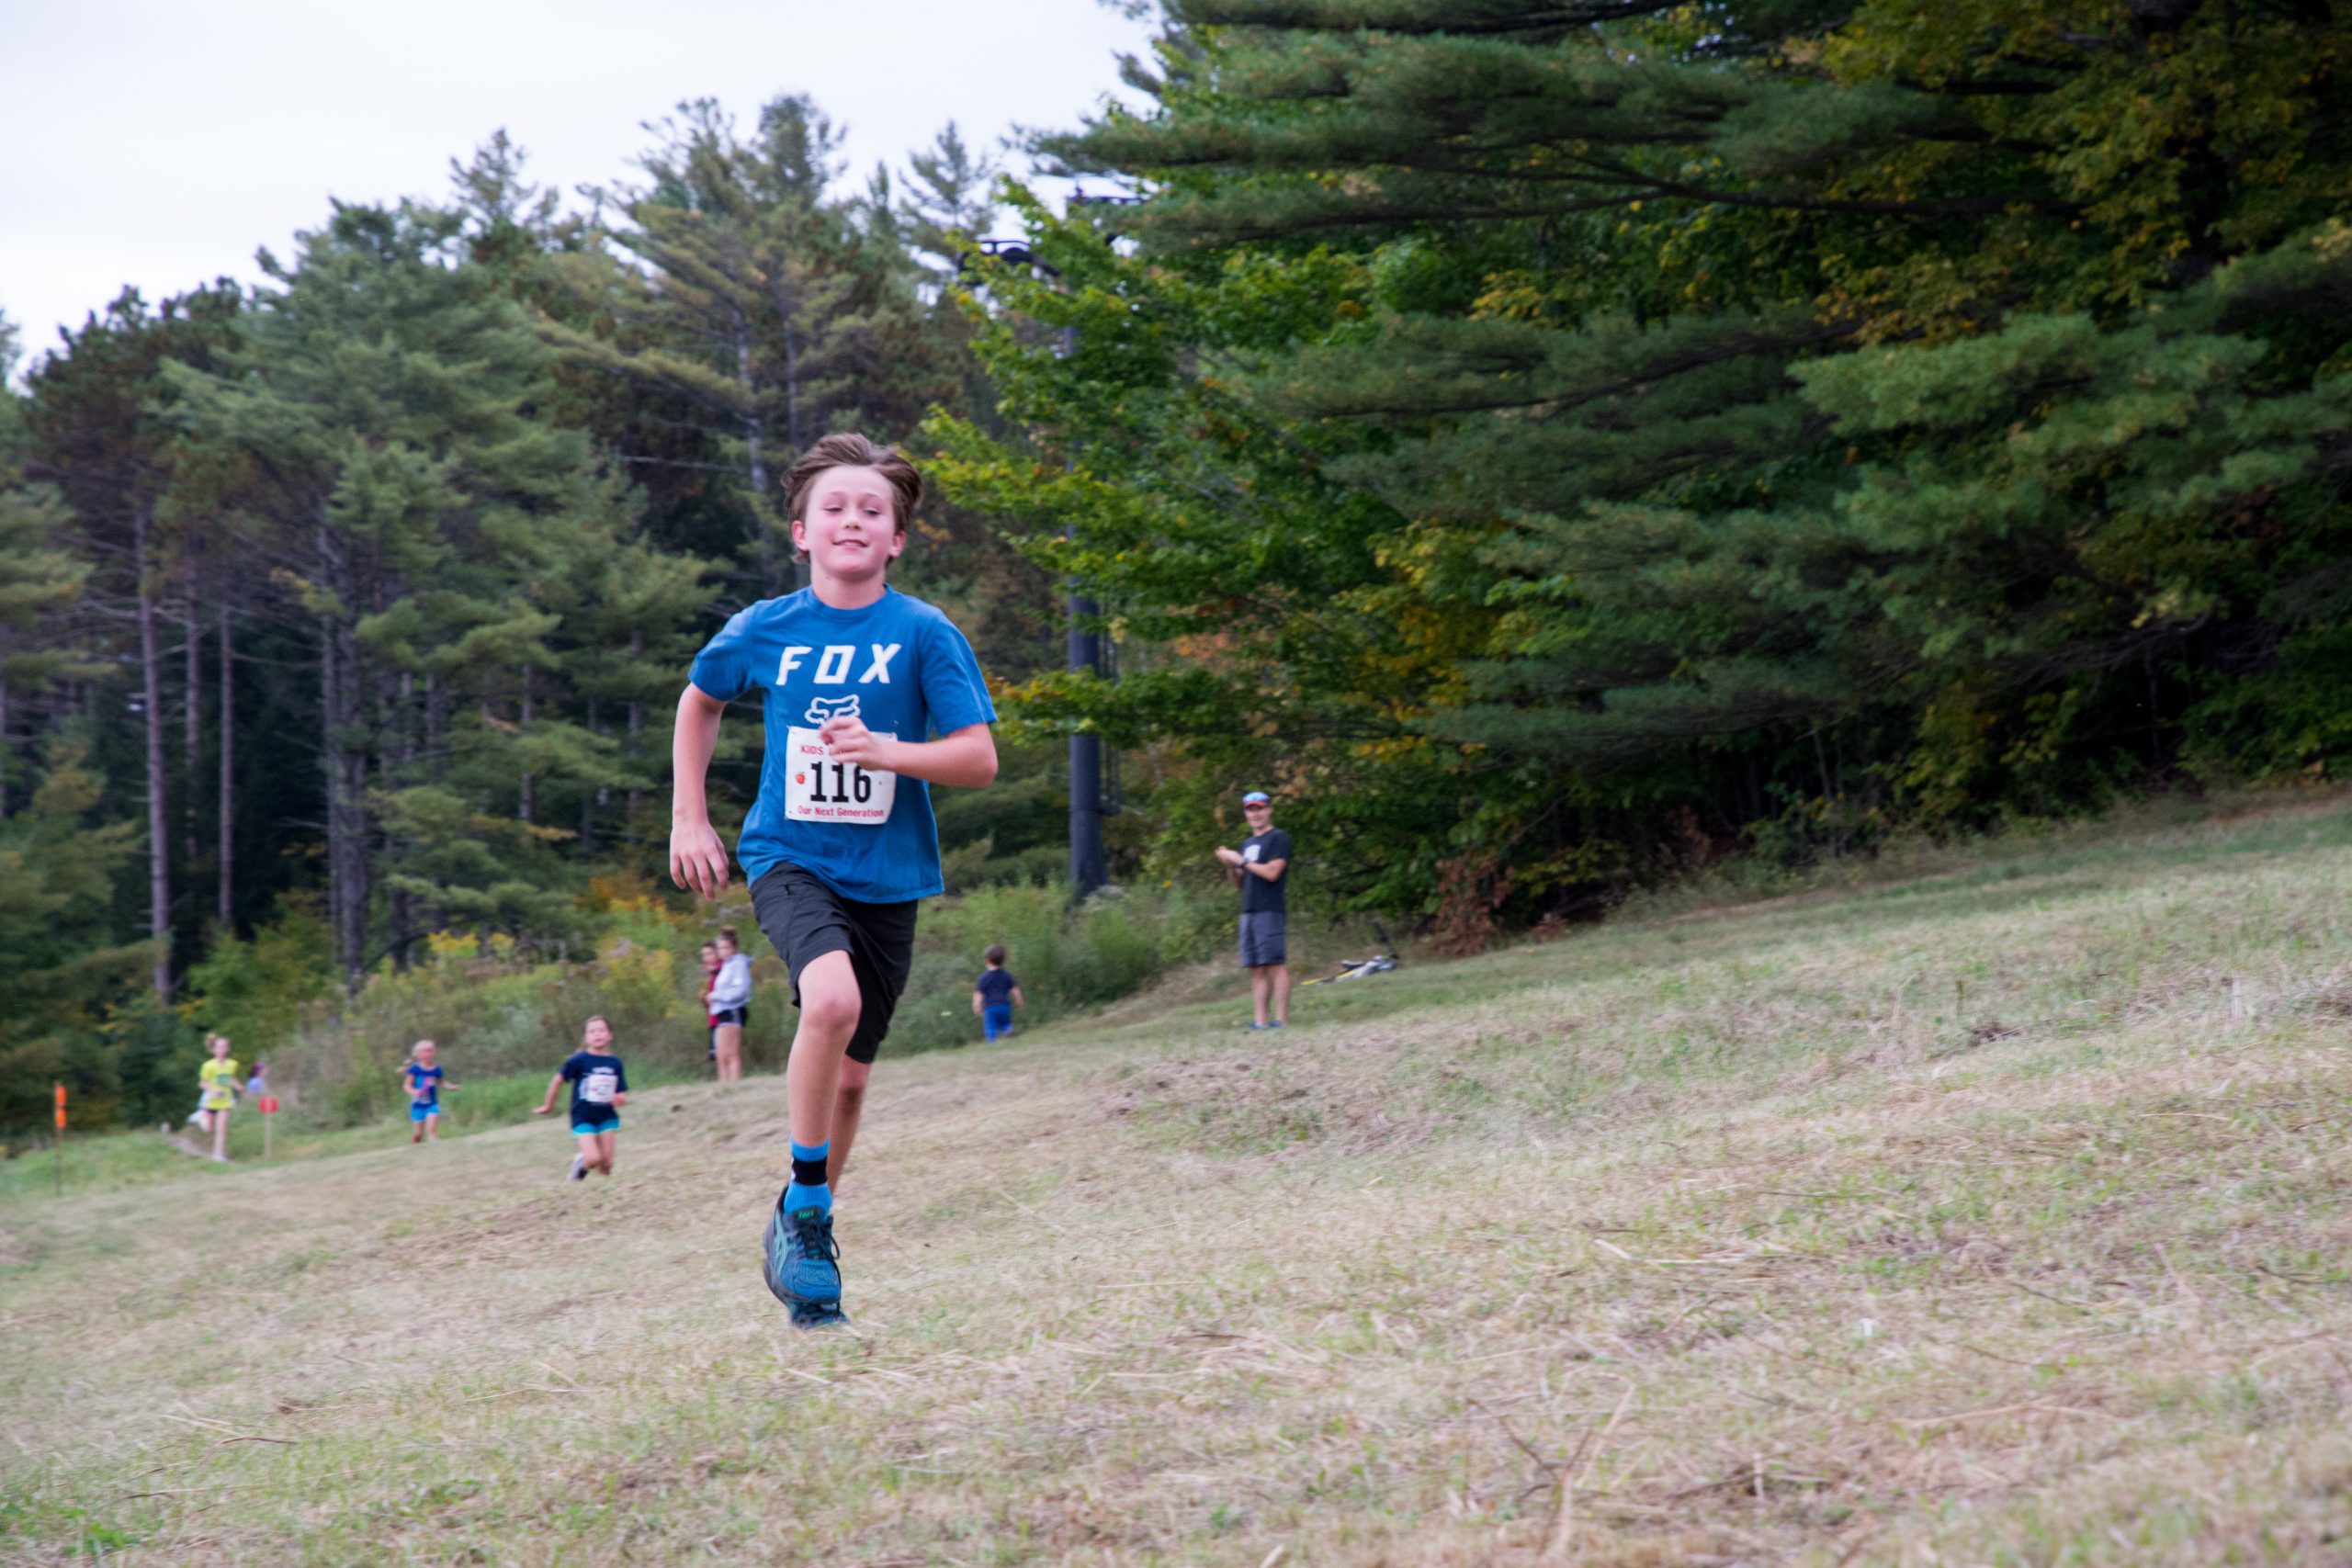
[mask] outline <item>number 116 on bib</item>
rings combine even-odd
[[[894,800],[898,774],[886,771],[872,771],[833,759],[816,729],[794,727],[787,730],[786,815],[789,819],[878,826],[888,821]],[[877,735],[876,739],[896,739],[896,736]]]

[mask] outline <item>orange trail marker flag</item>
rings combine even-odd
[[[279,1109],[279,1100],[273,1095],[266,1095],[259,1098],[258,1108],[262,1115],[265,1133],[265,1161],[270,1157],[271,1134],[274,1124],[274,1117]]]
[[[54,1170],[55,1195],[62,1198],[62,1143],[67,1123],[66,1091],[62,1080],[54,1084],[55,1164]]]

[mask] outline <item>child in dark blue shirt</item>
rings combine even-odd
[[[606,1020],[597,1014],[587,1019],[583,1031],[583,1048],[567,1058],[550,1081],[543,1104],[533,1112],[539,1115],[551,1114],[558,1091],[568,1083],[571,1087],[570,1123],[580,1146],[568,1176],[570,1180],[582,1180],[591,1168],[607,1176],[613,1175],[616,1140],[628,1089],[624,1063],[611,1050],[613,1032]]]
[[[982,1019],[985,1040],[990,1043],[1012,1034],[1013,1009],[1026,1004],[1017,982],[1004,967],[1007,952],[1001,943],[990,945],[984,953],[984,970],[976,981],[973,1003],[974,1012]]]

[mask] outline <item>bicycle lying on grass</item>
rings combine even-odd
[[[1400,964],[1394,952],[1393,939],[1377,919],[1372,922],[1382,949],[1368,958],[1339,961],[1337,973],[1300,982],[1301,987],[1342,982],[1394,970]]]

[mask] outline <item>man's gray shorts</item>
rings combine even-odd
[[[1286,915],[1281,911],[1243,912],[1239,917],[1239,953],[1241,964],[1250,967],[1283,964],[1285,960],[1285,935]]]

